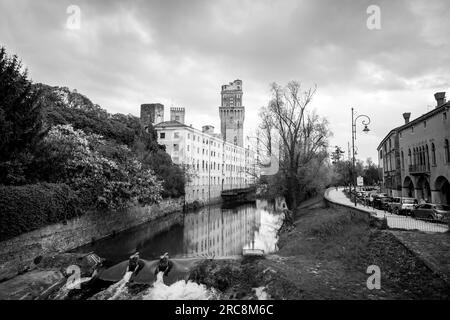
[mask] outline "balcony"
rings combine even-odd
[[[427,165],[409,165],[409,172],[413,175],[425,174],[429,174],[430,172],[430,168],[429,164]]]

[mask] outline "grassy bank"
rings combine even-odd
[[[254,288],[264,287],[271,298],[278,299],[449,299],[449,286],[397,240],[389,231],[379,229],[373,226],[367,215],[352,213],[345,209],[333,209],[322,206],[312,208],[298,209],[295,215],[295,226],[281,233],[279,240],[279,252],[263,259],[236,261],[205,261],[192,273],[191,278],[196,281],[218,289],[223,293],[225,298],[238,299],[256,299]],[[369,276],[366,272],[369,265],[378,265],[381,271],[381,289],[369,290],[366,283]]]

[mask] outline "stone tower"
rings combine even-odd
[[[242,106],[242,97],[243,93],[242,88],[242,80],[236,80],[226,85],[222,85],[221,96],[221,107],[219,107],[221,126],[221,132],[223,137],[226,141],[239,146],[244,147],[244,142],[243,127],[245,115],[245,107]]]
[[[141,107],[140,120],[142,124],[146,127],[150,124],[154,125],[164,121],[164,105],[163,105],[159,103],[156,103],[152,104],[142,104]]]
[[[177,121],[183,124],[185,123],[185,108],[178,107],[171,107],[170,110],[170,121]]]

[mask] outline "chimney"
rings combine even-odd
[[[445,94],[447,93],[443,92],[438,92],[434,94],[434,96],[436,100],[437,104],[436,108],[440,107],[441,106],[446,103],[446,99]]]
[[[405,121],[405,124],[408,124],[410,120],[411,113],[409,112],[407,113],[403,113],[403,117]]]

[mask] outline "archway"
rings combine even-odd
[[[430,185],[426,176],[421,176],[418,181],[417,185],[418,191],[418,197],[420,199],[418,200],[423,199],[427,201],[431,201],[431,192]]]
[[[435,190],[439,193],[440,203],[445,204],[450,204],[450,184],[447,178],[443,176],[439,176],[436,180],[435,185]]]
[[[408,176],[406,177],[405,177],[403,185],[403,195],[406,197],[414,197],[414,185],[412,179]]]

